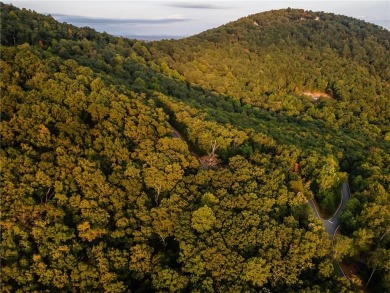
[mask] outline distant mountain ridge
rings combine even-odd
[[[187,37],[188,36],[169,35],[136,35],[128,34],[125,34],[121,35],[117,35],[115,36],[127,38],[140,40],[145,41],[158,41],[163,40],[178,39],[182,39]]]

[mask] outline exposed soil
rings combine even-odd
[[[353,261],[347,262],[343,261],[343,262],[339,264],[348,279],[349,279],[355,275],[361,279],[362,283],[359,289],[366,293],[374,293],[376,289],[374,289],[370,286],[366,289],[367,277],[368,279],[367,272],[364,272],[368,269],[367,268],[365,264],[356,260],[351,260]]]
[[[351,278],[354,275],[359,276],[359,269],[356,263],[349,263],[343,262],[339,264],[343,271],[347,277],[347,278]]]
[[[317,100],[318,98],[323,97],[327,98],[332,99],[332,96],[323,92],[315,91],[305,91],[307,92],[302,92],[303,95],[311,97],[313,100]]]

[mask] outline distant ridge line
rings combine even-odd
[[[116,34],[113,36],[140,40],[149,41],[157,41],[166,39],[168,40],[173,39],[177,40],[178,39],[182,39],[188,37],[188,36],[167,35],[136,35],[126,34],[128,35],[120,34]]]

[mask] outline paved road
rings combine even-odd
[[[309,204],[313,210],[317,218],[319,218],[322,222],[328,234],[332,236],[332,247],[333,245],[334,238],[337,228],[338,230],[339,224],[339,217],[341,213],[344,209],[348,200],[349,200],[350,196],[350,191],[349,186],[347,181],[342,184],[341,195],[341,202],[338,208],[331,218],[327,219],[323,219],[319,214],[315,204],[313,200],[311,199],[309,200]],[[347,278],[348,278],[343,271],[340,265],[336,263],[339,271],[339,276],[343,276]]]
[[[339,217],[341,213],[344,209],[348,200],[349,200],[350,196],[350,192],[348,184],[348,182],[344,182],[342,185],[341,194],[341,202],[338,208],[332,217],[328,219],[323,219],[319,214],[315,204],[313,200],[311,199],[309,200],[309,204],[313,210],[315,214],[323,223],[328,234],[333,235],[334,235],[335,232],[339,225]]]
[[[171,125],[171,128],[173,132],[173,137],[178,138],[187,143],[188,147],[190,146],[189,145],[188,143],[181,133]],[[208,169],[208,166],[204,164],[202,160],[201,161],[201,157],[189,148],[189,149],[190,153],[197,158],[199,162],[203,169]]]
[[[171,126],[171,128],[173,132],[173,137],[178,138],[182,140],[184,140],[182,136],[181,135],[178,130],[177,130]]]

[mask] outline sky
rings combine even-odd
[[[329,12],[346,15],[379,25],[390,30],[390,1],[360,1],[356,0],[342,1],[333,0],[323,1],[314,0],[296,1],[286,1],[282,0],[266,1],[253,0],[235,1],[218,0],[198,1],[187,0],[175,1],[159,0],[129,1],[102,1],[91,0],[77,1],[73,0],[63,1],[58,0],[42,1],[4,1],[4,3],[10,3],[17,7],[30,9],[43,14],[51,14],[57,21],[65,22],[79,26],[88,26],[101,32],[105,31],[113,35],[135,37],[142,39],[178,38],[193,35],[238,19],[245,16],[269,10],[291,7],[308,10]]]

